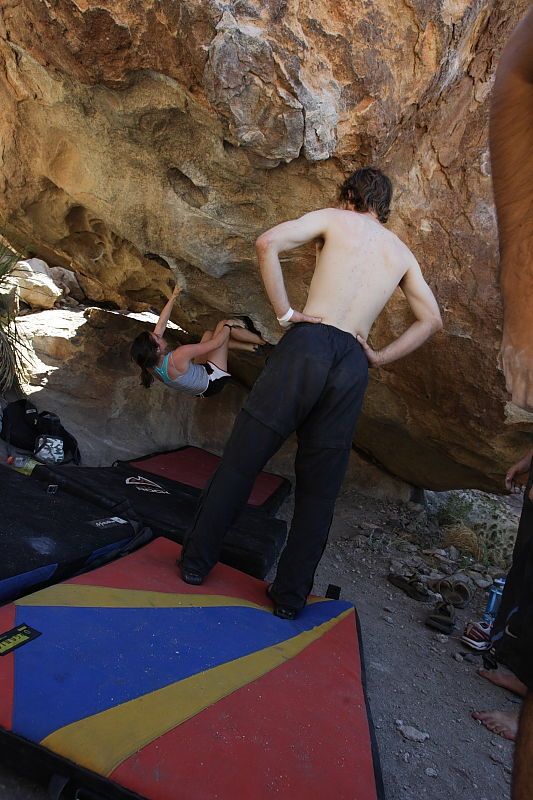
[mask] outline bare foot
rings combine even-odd
[[[499,667],[495,670],[478,669],[478,674],[489,681],[496,685],[506,689],[522,697],[525,697],[527,693],[527,688],[525,684],[521,682],[513,672],[503,667]]]
[[[502,711],[494,711],[478,712],[474,711],[471,716],[480,722],[489,730],[497,734],[510,741],[515,741],[518,729],[519,717],[519,711],[506,712]]]

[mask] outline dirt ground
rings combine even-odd
[[[368,538],[366,547],[353,548],[354,533],[361,521],[380,524],[384,529],[397,527],[397,509],[345,494],[339,504],[329,544],[318,570],[315,591],[324,592],[329,582],[342,586],[342,597],[355,603],[361,621],[367,680],[367,689],[378,743],[387,800],[505,800],[509,797],[513,744],[491,733],[470,717],[471,710],[518,708],[516,697],[479,677],[476,673],[482,658],[462,644],[459,637],[465,622],[471,618],[479,618],[477,611],[485,602],[485,593],[479,590],[469,607],[457,613],[456,632],[444,642],[439,641],[435,632],[425,626],[424,621],[433,604],[417,602],[389,583],[387,577],[390,558],[402,553],[403,537],[393,534],[390,545],[379,537]],[[396,719],[430,735],[424,743],[408,742],[397,730]]]
[[[509,799],[513,745],[490,733],[470,717],[472,709],[518,709],[518,699],[482,679],[475,673],[482,659],[460,643],[459,635],[466,620],[479,617],[479,608],[484,604],[485,594],[480,589],[467,609],[459,612],[456,632],[444,641],[424,625],[424,619],[432,605],[415,601],[387,581],[389,561],[412,547],[413,540],[420,549],[435,544],[435,528],[419,530],[413,537],[414,521],[420,518],[420,507],[399,507],[361,497],[348,488],[340,497],[329,543],[316,575],[315,592],[321,594],[330,582],[342,587],[342,598],[355,602],[361,621],[367,679],[367,688],[379,749],[387,800],[505,800]],[[46,800],[47,794],[44,788],[0,765],[0,799],[5,800]],[[422,743],[406,740],[397,729],[397,719],[430,736]],[[290,513],[290,501],[284,509],[284,515]]]

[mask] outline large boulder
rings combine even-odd
[[[255,269],[253,243],[258,233],[277,222],[334,202],[338,184],[349,169],[371,161],[385,168],[396,185],[396,204],[390,226],[412,247],[441,304],[446,330],[412,357],[373,374],[356,445],[394,473],[414,483],[435,488],[463,487],[500,488],[505,468],[526,445],[533,421],[509,408],[497,355],[501,328],[501,303],[497,280],[497,249],[487,141],[487,108],[495,66],[504,42],[529,3],[525,0],[430,0],[399,4],[380,0],[345,3],[247,2],[225,5],[216,0],[185,0],[179,3],[75,0],[9,0],[0,8],[0,48],[6,64],[0,75],[2,166],[0,173],[0,224],[13,241],[55,264],[75,270],[84,294],[93,300],[131,308],[162,304],[173,272],[186,286],[174,320],[196,335],[216,317],[229,312],[249,313],[271,342],[279,335]],[[313,263],[312,247],[284,259],[289,294],[295,307],[303,302]],[[411,318],[400,295],[391,302],[371,335],[376,347],[398,334]]]
[[[57,287],[62,290],[64,296],[68,296],[78,303],[84,302],[85,297],[83,291],[82,291],[75,273],[71,270],[58,266],[54,266],[49,268],[50,275]]]
[[[63,296],[63,290],[54,282],[47,264],[42,260],[33,258],[19,261],[4,280],[4,285],[17,287],[20,299],[34,310],[50,309],[54,307],[56,302]]]

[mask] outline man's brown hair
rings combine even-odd
[[[345,180],[340,189],[339,196],[340,202],[351,205],[357,212],[366,212],[373,211],[377,216],[380,222],[385,223],[389,219],[393,188],[391,181],[385,174],[378,169],[370,167],[365,167],[355,171]]]

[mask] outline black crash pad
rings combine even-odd
[[[111,503],[106,508],[58,488],[49,490],[48,485],[38,483],[8,467],[0,465],[0,493],[2,500],[2,513],[0,521],[0,603],[10,601],[40,586],[61,580],[85,569],[95,567],[113,558],[128,552],[151,538],[151,532],[138,522],[131,508],[124,504]]]
[[[36,467],[31,476],[47,483],[59,482],[63,490],[86,497],[93,497],[96,503],[100,497],[107,502],[127,502],[145,525],[149,526],[155,535],[163,535],[181,544],[185,534],[192,522],[198,506],[199,496],[184,494],[174,480],[155,475],[135,467],[122,464],[121,468],[111,467]],[[227,534],[221,554],[221,562],[259,578],[264,578],[274,564],[286,537],[287,527],[284,521],[268,516],[261,510],[247,507]]]

